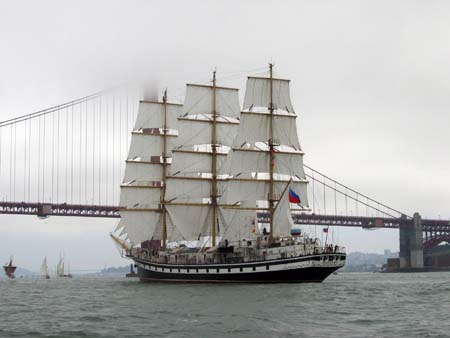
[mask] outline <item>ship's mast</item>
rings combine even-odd
[[[216,224],[217,202],[217,150],[216,119],[216,71],[213,72],[212,99],[212,126],[211,149],[212,147],[211,170],[212,175],[211,184],[211,194],[212,216],[212,229],[211,233],[212,239],[212,247],[216,247]]]
[[[270,154],[269,159],[270,163],[269,164],[269,198],[268,196],[269,203],[270,227],[269,242],[272,242],[273,238],[273,227],[274,205],[273,187],[274,165],[275,157],[274,153],[273,132],[273,114],[274,110],[273,103],[273,64],[271,63],[269,64],[270,76],[270,90],[269,111],[270,115],[269,120],[269,150]]]
[[[165,202],[167,168],[168,163],[167,162],[167,102],[167,90],[165,90],[163,97],[163,150],[162,157],[163,165],[162,163],[163,168],[162,173],[162,191],[160,199],[160,203],[162,210],[161,209],[162,215],[162,233],[163,249],[167,248],[166,247],[167,235],[167,212],[165,206]]]

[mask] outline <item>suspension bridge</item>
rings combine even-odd
[[[43,218],[51,216],[120,218],[119,193],[127,153],[139,102],[142,98],[142,93],[136,89],[117,89],[101,92],[46,109],[0,122],[0,214],[33,215]],[[305,172],[310,182],[309,197],[311,212],[299,213],[292,216],[297,224],[331,227],[357,227],[367,229],[389,228],[400,230],[400,265],[404,268],[423,268],[423,252],[430,249],[443,241],[450,241],[450,224],[448,220],[422,219],[418,214],[408,215],[368,196],[305,164]],[[261,222],[267,221],[267,215],[263,213],[257,215]]]

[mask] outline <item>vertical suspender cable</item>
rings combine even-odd
[[[335,216],[337,216],[337,195],[336,186],[336,182],[334,182],[334,194],[335,210]]]
[[[122,127],[122,105],[121,94],[119,97],[119,161],[118,159],[119,167],[119,180],[121,179],[122,175],[122,142],[123,138]]]
[[[69,138],[68,131],[68,118],[69,114],[68,107],[66,107],[65,116],[66,121],[65,134],[65,181],[65,203],[68,203],[68,190],[67,192],[68,186],[68,142]]]
[[[95,130],[95,124],[96,112],[95,99],[93,102],[92,122],[93,129],[92,148],[92,203],[95,204],[95,139],[96,135]]]
[[[88,134],[88,128],[89,124],[88,119],[88,100],[86,100],[85,122],[86,123],[85,130],[85,170],[84,168],[85,174],[85,181],[84,183],[85,189],[84,188],[85,193],[85,203],[87,203],[87,176],[88,172],[87,167],[87,159],[88,157],[87,152],[88,146],[87,148]]]
[[[25,195],[26,197],[26,171],[27,165],[26,161],[27,155],[27,129],[28,121],[25,121],[24,124],[24,139],[23,143],[24,151],[24,156],[23,175],[23,192],[22,201],[24,201],[26,200]]]
[[[324,207],[323,205],[324,211],[324,215],[326,215],[326,193],[325,178],[323,176],[323,189]]]
[[[129,107],[128,96],[129,92],[127,90],[126,103],[126,149],[128,148],[129,142],[129,134],[130,136],[129,127]]]
[[[73,198],[74,182],[73,178],[74,164],[74,105],[72,105],[71,108],[71,170],[70,197],[70,203],[72,204],[74,203]]]
[[[315,185],[314,172],[312,172],[312,179],[313,195],[313,202],[312,200],[313,204],[313,213],[315,213]]]
[[[14,124],[14,160],[13,179],[13,193],[12,191],[13,200],[17,199],[16,198],[16,169],[17,165],[16,165],[17,147],[17,124]]]
[[[0,126],[0,195],[2,190],[3,191],[2,187],[3,183],[2,178],[2,157],[3,153],[2,148],[2,137],[3,135],[2,130],[3,130]],[[0,197],[1,198],[2,198],[1,194]]]
[[[54,152],[55,146],[55,114],[52,114],[52,161],[51,180],[51,202],[53,202],[54,198],[54,175],[55,157],[55,150]]]
[[[40,202],[40,165],[41,159],[40,155],[41,141],[41,132],[40,134],[41,128],[41,117],[38,118],[39,123],[38,128],[38,160],[37,158],[38,168],[37,182],[38,186],[37,195],[38,202]]]
[[[56,161],[55,160],[56,166],[56,203],[59,203],[59,171],[60,165],[59,161],[60,145],[60,110],[58,110],[57,113],[57,141],[56,139],[57,144]]]
[[[101,95],[99,98],[99,146],[98,148],[99,152],[98,156],[99,160],[98,169],[98,205],[101,205],[101,176],[102,178],[101,171],[101,167],[102,159],[101,155],[103,154],[101,152],[102,142],[102,97]]]
[[[345,188],[345,203],[346,215],[348,215],[348,203],[347,192],[347,188]]]
[[[28,164],[29,162],[28,169],[28,176],[27,174],[28,180],[28,201],[31,201],[31,196],[30,198],[31,190],[31,148],[32,142],[31,144],[32,128],[32,121],[30,118],[29,123],[29,129],[28,146],[29,150],[28,155]]]
[[[113,92],[113,96],[112,98],[113,102],[112,121],[113,126],[112,127],[112,185],[111,183],[112,189],[112,202],[114,205],[115,201],[115,186],[114,182],[115,176],[115,130],[115,96]]]
[[[105,172],[105,181],[104,179],[106,192],[105,195],[105,202],[107,206],[108,204],[108,186],[109,163],[109,146],[108,148],[109,142],[109,104],[107,99],[106,104],[106,133],[105,152],[105,156],[106,162],[105,160],[106,165]]]
[[[82,164],[81,164],[82,144],[82,103],[80,103],[79,106],[79,156],[78,161],[79,165],[79,169],[78,173],[79,177],[78,181],[79,189],[79,199],[78,203],[81,204],[82,202],[82,174],[81,170]]]
[[[43,184],[42,185],[42,201],[45,202],[45,166],[46,144],[46,115],[44,115],[43,118],[43,158],[42,179]]]

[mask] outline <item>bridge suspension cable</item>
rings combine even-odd
[[[332,192],[332,196],[334,196],[334,212],[336,216],[338,213],[338,194],[344,197],[345,209],[345,213],[341,212],[341,214],[349,215],[348,200],[349,199],[355,202],[355,207],[354,212],[356,217],[358,214],[358,205],[366,206],[366,216],[370,216],[368,214],[369,209],[373,210],[380,214],[393,218],[397,218],[403,215],[409,218],[413,218],[405,213],[404,213],[370,197],[351,188],[309,166],[304,164],[305,169],[310,170],[310,173],[305,173],[306,177],[312,181],[312,208],[314,213],[317,209],[316,205],[321,199],[317,200],[316,183],[323,187],[322,198],[323,196],[323,206],[324,214],[326,214],[327,199],[326,194],[327,189]]]
[[[142,96],[140,88],[125,88],[99,92],[49,108],[0,122],[0,201],[7,202],[50,203],[62,203],[82,205],[118,205],[118,190],[122,181],[124,167],[121,162],[126,158],[131,132],[128,128],[134,124],[138,103]]]

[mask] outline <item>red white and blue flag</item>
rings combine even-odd
[[[328,234],[328,230],[330,230],[328,228],[324,228],[323,231],[323,232]]]
[[[299,196],[293,189],[289,188],[289,202],[292,203],[301,203],[301,200]]]

